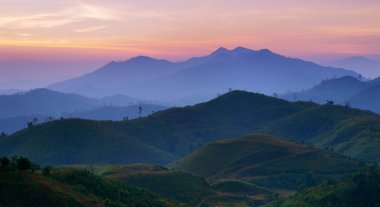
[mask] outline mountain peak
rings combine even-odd
[[[267,49],[262,49],[258,51],[259,53],[266,54],[274,54],[271,50]]]
[[[253,52],[253,50],[246,48],[242,47],[238,46],[240,47],[237,47],[230,52],[234,52],[232,53],[237,54],[248,53]]]
[[[223,47],[221,47],[219,48],[212,53],[212,54],[216,54],[214,55],[219,54],[223,54],[231,52],[227,49]]]
[[[156,59],[146,56],[135,56],[137,57],[133,57],[128,60],[130,61],[141,62],[152,61],[156,61]]]

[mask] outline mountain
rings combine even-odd
[[[80,94],[92,97],[99,97],[117,94],[125,94],[142,99],[165,101],[172,101],[194,96],[214,97],[230,88],[261,92],[266,94],[281,93],[288,91],[296,91],[309,88],[324,79],[345,76],[359,76],[355,72],[337,68],[325,67],[298,59],[285,57],[274,53],[266,49],[256,51],[245,48],[239,47],[232,50],[221,48],[206,56],[194,58],[181,62],[172,62],[145,57],[135,57],[123,62],[112,62],[93,72],[80,77],[51,85],[49,88],[60,91]]]
[[[60,91],[68,92],[72,92],[92,97],[96,97],[113,96],[117,94],[126,95],[131,95],[129,94],[137,95],[143,92],[138,88],[145,86],[144,84],[150,81],[177,71],[179,69],[176,64],[165,60],[160,60],[144,56],[138,56],[122,62],[117,62],[113,61],[93,72],[80,77],[68,80],[51,85],[49,88]],[[143,96],[134,96],[138,98]],[[143,98],[149,98],[148,96]]]
[[[329,63],[327,64],[334,67],[345,68],[355,71],[364,75],[368,77],[378,77],[380,74],[380,60],[374,60],[358,56],[360,57],[350,57],[336,60]]]
[[[139,118],[139,106],[142,110],[141,112],[141,116],[144,117],[149,115],[155,112],[163,110],[167,108],[163,106],[158,105],[146,104],[140,104],[138,105],[133,105],[121,107],[111,106],[103,106],[90,110],[79,112],[64,114],[63,117],[66,118],[77,118],[93,120],[111,120],[115,121],[122,120],[126,118],[131,119]]]
[[[179,170],[206,177],[207,178],[215,181],[227,179],[237,179],[258,184],[259,185],[272,188],[277,188],[294,189],[301,185],[312,185],[330,177],[345,175],[360,169],[358,162],[337,154],[290,141],[286,139],[276,137],[262,134],[233,139],[228,139],[215,142],[208,144],[204,147],[174,164],[173,168]]]
[[[380,85],[371,85],[365,89],[347,98],[346,102],[350,103],[351,106],[354,107],[373,111],[380,114]]]
[[[321,147],[330,147],[339,144],[335,149],[342,153],[369,162],[380,163],[380,156],[377,152],[379,147],[378,136],[379,131],[378,124],[379,116],[371,112],[330,104],[320,105],[308,102],[289,102],[284,100],[255,93],[240,91],[233,91],[210,101],[192,106],[173,108],[154,113],[150,116],[132,120],[112,122],[71,119],[57,120],[25,129],[10,136],[0,138],[0,155],[20,155],[27,156],[43,164],[103,163],[132,163],[136,162],[149,163],[162,163],[166,164],[188,154],[210,142],[231,137],[238,137],[259,132],[263,132],[280,136],[306,143],[317,144]],[[337,139],[332,142],[322,142],[333,137]],[[350,129],[352,133],[346,133],[346,129]]]
[[[342,180],[337,181],[333,180],[328,181],[316,187],[305,189],[288,198],[278,200],[264,206],[267,207],[285,207],[292,206],[315,207],[357,207],[380,206],[380,182],[380,174],[378,168],[370,168],[365,171],[349,176]]]
[[[158,105],[146,104],[138,104],[140,105],[118,106],[110,105],[100,106],[96,108],[82,111],[81,110],[74,112],[64,112],[58,117],[63,118],[77,118],[93,120],[108,120],[119,121],[125,119],[132,119],[139,118],[139,107],[143,108],[142,109],[141,116],[144,117],[149,115],[155,112],[163,110],[168,107]],[[0,133],[3,132],[7,134],[11,134],[24,128],[28,127],[27,122],[33,122],[33,120],[37,120],[37,123],[43,123],[57,119],[52,116],[42,115],[34,115],[32,116],[20,116],[0,119]]]
[[[0,118],[7,118],[21,116],[45,115],[50,116],[58,116],[64,112],[71,112],[88,109],[99,105],[97,100],[74,94],[66,94],[45,89],[37,89],[26,92],[14,94],[15,95],[0,95]]]
[[[36,89],[26,92],[22,92],[10,95],[0,95],[0,133],[4,132],[8,134],[13,133],[26,127],[28,122],[41,123],[57,118],[77,118],[99,120],[121,120],[127,117],[131,119],[139,117],[138,109],[141,105],[142,109],[141,116],[146,116],[154,112],[167,108],[156,104],[146,104],[147,102],[123,95],[118,95],[106,97],[99,99],[88,98],[77,94],[69,94],[48,90],[50,89]]]
[[[9,95],[21,92],[23,91],[20,89],[6,89],[4,90],[0,89],[0,95]]]
[[[294,101],[300,100],[307,101],[311,100],[318,103],[326,103],[329,99],[337,103],[342,103],[347,100],[347,98],[352,96],[359,92],[367,87],[367,84],[351,76],[344,76],[344,77],[322,81],[320,84],[308,90],[300,92],[293,93],[289,93],[280,97],[287,100]]]
[[[281,98],[291,101],[312,101],[323,104],[328,101],[332,101],[338,104],[351,106],[357,108],[368,110],[378,113],[380,113],[380,95],[379,91],[380,87],[380,83],[379,79],[375,79],[370,81],[363,82],[353,77],[348,76],[339,78],[322,81],[320,84],[308,90],[299,92],[288,93],[284,95],[280,95]]]
[[[139,102],[143,102],[140,100],[129,96],[123,95],[115,95],[111,96],[101,97],[100,102],[105,105],[111,105],[122,106],[126,106],[141,103]]]

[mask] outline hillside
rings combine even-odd
[[[0,205],[4,207],[49,207],[53,206],[62,207],[120,207],[128,206],[135,207],[175,207],[174,203],[162,198],[147,190],[130,184],[109,180],[85,170],[44,170],[43,174],[39,171],[33,172],[15,169],[11,166],[6,166],[2,165],[0,171]]]
[[[141,56],[120,62],[112,62],[93,72],[80,77],[53,84],[49,88],[60,91],[80,94],[92,97],[99,97],[120,94],[128,95],[142,99],[153,99],[167,102],[182,99],[194,104],[190,97],[213,97],[229,88],[261,92],[266,94],[281,93],[288,91],[297,91],[309,88],[325,79],[336,77],[349,76],[356,77],[360,74],[347,70],[329,67],[325,67],[309,62],[298,59],[290,58],[276,54],[266,49],[256,51],[240,47],[231,50],[220,48],[208,55],[194,58],[181,62],[172,62]]]
[[[204,178],[186,173],[171,170],[163,166],[139,164],[132,164],[128,165],[80,165],[64,166],[64,168],[73,169],[87,169],[105,177],[114,180],[133,184],[153,192],[164,198],[177,203],[177,205],[188,206],[225,206],[238,205],[244,207],[255,207],[263,204],[269,201],[273,200],[274,196],[272,192],[268,190],[246,182],[235,180],[227,180],[214,185],[209,184]]]
[[[170,154],[148,145],[136,139],[131,138],[126,135],[119,132],[108,126],[112,122],[97,122],[88,120],[72,119],[62,119],[29,128],[16,133],[11,136],[0,139],[0,146],[7,146],[1,149],[1,155],[19,155],[26,156],[35,161],[43,165],[53,165],[83,163],[136,163],[140,162],[151,163],[164,163],[171,162],[175,157]]]
[[[291,102],[258,94],[240,91],[233,91],[210,101],[192,106],[177,108],[173,108],[155,113],[147,117],[127,121],[107,122],[88,121],[75,119],[58,120],[35,126],[6,137],[0,138],[0,155],[12,155],[16,154],[27,156],[43,164],[68,164],[92,162],[99,163],[130,163],[137,162],[161,164],[168,163],[174,159],[187,155],[211,141],[232,137],[238,137],[259,132],[264,132],[292,139],[316,144],[321,142],[320,147],[328,147],[331,145],[321,141],[327,139],[330,134],[343,133],[338,127],[349,127],[355,129],[356,135],[348,134],[343,134],[345,138],[339,141],[340,145],[345,147],[343,153],[358,158],[364,158],[364,161],[380,162],[380,158],[376,152],[377,144],[377,127],[371,128],[371,124],[363,125],[359,122],[349,122],[355,118],[370,120],[379,116],[369,112],[330,104],[323,105],[307,102]],[[372,136],[367,139],[356,139],[355,136],[363,133],[372,129]],[[364,155],[363,152],[369,149],[369,153]],[[112,148],[117,149],[115,154]],[[127,156],[122,156],[124,152]]]
[[[380,182],[380,174],[378,168],[370,168],[363,172],[358,173],[339,181],[333,181],[335,180],[328,181],[316,187],[303,190],[288,198],[277,201],[265,206],[267,207],[287,207],[292,206],[315,207],[359,207],[380,206]]]
[[[285,139],[266,135],[253,135],[241,138],[223,140],[211,143],[174,164],[173,169],[187,172],[206,177],[214,182],[226,179],[237,179],[255,183],[262,186],[272,188],[278,188],[293,189],[303,185],[310,186],[315,184],[330,177],[341,176],[358,170],[360,167],[359,163],[337,154],[289,141]]]

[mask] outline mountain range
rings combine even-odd
[[[335,67],[344,68],[356,71],[368,77],[378,77],[380,74],[380,60],[375,60],[364,57],[356,56],[358,57],[351,57],[340,59],[328,63],[326,64]]]
[[[338,104],[345,105],[366,110],[369,110],[380,114],[380,79],[376,79],[369,81],[364,82],[355,78],[350,76],[344,77],[322,81],[320,84],[308,90],[303,91],[299,92],[289,93],[279,97],[292,101],[313,101],[319,103],[325,103],[328,101],[332,101]]]
[[[282,136],[295,141],[313,144],[320,147],[332,149],[336,152],[372,163],[378,163],[380,159],[377,149],[379,145],[378,137],[380,117],[373,113],[348,107],[330,104],[320,105],[309,102],[291,102],[259,94],[240,91],[233,91],[210,101],[192,106],[177,108],[173,108],[155,113],[145,118],[115,122],[109,121],[95,121],[75,119],[62,119],[31,127],[0,139],[0,155],[20,155],[27,156],[43,165],[56,164],[95,163],[133,163],[137,162],[158,164],[169,163],[188,154],[212,141],[262,132]]]
[[[155,100],[175,103],[179,100],[187,99],[194,96],[211,98],[232,88],[258,92],[266,94],[282,93],[307,89],[325,79],[336,77],[351,76],[356,77],[360,74],[348,70],[321,66],[314,63],[287,57],[276,54],[266,49],[256,51],[240,47],[231,50],[220,48],[206,56],[193,58],[180,62],[173,62],[142,56],[135,57],[123,62],[112,62],[91,73],[51,85],[49,88],[54,90],[71,93],[75,93],[92,97],[100,97],[118,94],[127,95],[147,100]]]

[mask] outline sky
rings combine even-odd
[[[0,0],[0,88],[17,88],[42,87],[54,82],[87,73],[112,60],[125,60],[136,55],[145,55],[177,61],[191,57],[205,55],[222,46],[229,48],[242,46],[257,50],[267,48],[283,55],[317,61],[325,61],[352,56],[365,56],[371,58],[380,58],[380,0],[331,0],[327,1],[315,0],[233,0],[93,0],[62,0],[58,1],[44,0]]]

